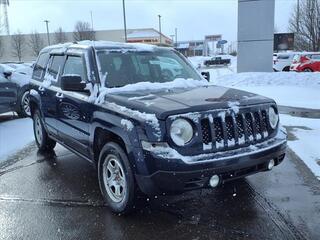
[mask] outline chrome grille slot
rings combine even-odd
[[[214,118],[214,127],[216,138],[216,148],[222,148],[224,145],[224,139],[222,123],[220,116],[219,118]]]
[[[232,146],[235,145],[235,135],[233,122],[233,118],[231,116],[227,116],[225,119],[226,125],[226,129],[228,144],[228,146]]]
[[[244,143],[245,141],[245,134],[244,127],[243,118],[241,114],[237,114],[236,119],[237,128],[238,136],[238,141],[240,145]]]
[[[203,143],[207,145],[210,143],[211,143],[212,139],[210,128],[210,127],[209,123],[210,124],[208,119],[202,119],[201,122],[202,138]]]
[[[246,126],[245,126],[247,130],[247,138],[249,142],[253,141],[254,140],[253,133],[253,122],[252,118],[251,113],[246,113],[245,116],[245,122]]]

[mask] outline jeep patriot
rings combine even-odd
[[[136,199],[139,194],[153,195],[165,193],[179,193],[195,189],[217,187],[229,181],[239,179],[258,172],[270,170],[284,159],[286,147],[286,134],[279,125],[279,116],[276,103],[272,99],[235,89],[212,85],[195,69],[186,58],[173,49],[141,44],[131,44],[94,41],[86,41],[45,47],[40,53],[33,71],[30,94],[30,107],[34,125],[35,140],[41,151],[52,151],[57,142],[96,166],[102,196],[112,211],[119,213],[126,213],[135,208]]]

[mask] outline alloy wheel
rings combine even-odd
[[[118,158],[114,155],[110,154],[106,158],[103,165],[103,177],[104,185],[106,189],[108,195],[111,199],[112,201],[116,202],[120,202],[125,198],[127,189],[127,184],[126,179],[122,165]]]

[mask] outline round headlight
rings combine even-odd
[[[170,128],[170,134],[171,138],[175,144],[179,146],[183,146],[190,142],[193,137],[193,128],[191,124],[187,120],[179,118],[173,121]]]
[[[279,119],[279,117],[277,113],[276,113],[274,108],[272,107],[270,107],[269,110],[269,122],[272,129],[275,129],[278,123]]]

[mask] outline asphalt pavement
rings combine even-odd
[[[217,189],[199,190],[176,196],[157,196],[153,198],[141,200],[139,208],[135,213],[128,216],[120,216],[112,214],[102,200],[99,190],[96,170],[87,162],[58,145],[53,153],[46,155],[38,153],[35,145],[31,144],[0,165],[0,239],[155,239],[291,239],[320,239],[320,194],[319,183],[302,162],[290,150],[282,164],[271,171],[260,173],[237,182],[231,183]]]

